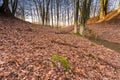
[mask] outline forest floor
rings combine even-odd
[[[116,52],[105,47],[101,45],[98,45],[92,42],[87,39],[73,34],[66,31],[66,32],[62,33],[53,29],[49,27],[31,24],[20,20],[19,19],[11,18],[0,16],[0,80],[6,80],[4,79],[13,80],[120,80],[120,53]],[[71,69],[66,72],[65,73],[64,68],[62,64],[61,65],[59,61],[52,61],[57,64],[57,67],[55,67],[50,59],[52,55],[59,55],[65,57],[68,61],[71,68]],[[111,31],[114,32],[113,30],[119,30],[115,28]],[[113,38],[111,35],[110,36]]]

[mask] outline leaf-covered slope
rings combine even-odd
[[[66,79],[71,80],[82,80],[87,79],[91,80],[100,79],[100,80],[104,79],[108,79],[119,80],[120,78],[120,54],[104,47],[105,46],[100,46],[95,44],[84,38],[76,36],[76,35],[70,33],[62,34],[57,34],[55,29],[50,28],[48,27],[30,24],[31,23],[24,22],[18,19],[12,18],[0,17],[0,79],[4,79],[17,80],[15,79],[21,80],[26,79],[30,80],[33,79],[38,80],[36,79],[45,80],[54,80],[52,79],[58,80],[62,80]],[[71,67],[71,71],[69,71],[65,73],[62,68],[61,64],[58,62],[57,64],[59,65],[59,69],[53,66],[53,64],[46,59],[50,59],[52,55],[59,55],[65,57],[68,61]]]

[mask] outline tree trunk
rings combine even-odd
[[[81,36],[82,36],[86,35],[84,34],[85,28],[85,24],[81,24],[80,27],[80,31],[79,32]]]
[[[100,6],[101,4],[100,11],[100,19],[104,19],[105,14],[104,11],[104,5],[103,0],[100,0]]]
[[[78,16],[79,4],[79,0],[76,0],[76,6],[75,13],[75,17],[74,22],[75,20],[74,25],[75,25],[74,28],[74,33],[78,33]]]
[[[44,25],[45,24],[44,19],[45,21],[45,11],[44,4],[44,0],[43,0],[42,9],[42,24]]]
[[[25,1],[23,0],[20,5],[20,2],[19,4],[21,11],[21,19],[25,21],[25,4],[24,6]]]
[[[51,2],[51,23],[53,28],[53,11],[52,8],[53,10],[53,6],[52,2],[54,1],[50,0]]]
[[[69,0],[67,0],[67,5],[68,9],[67,7],[67,12],[68,24],[69,26]]]
[[[18,0],[11,0],[12,12],[13,17],[14,16],[17,8],[18,2]]]
[[[31,13],[30,11],[31,18],[31,22],[34,22],[33,15],[33,10],[32,12],[33,8],[32,10],[32,4],[30,4],[30,9]]]
[[[49,8],[50,0],[45,1],[47,2],[46,7],[46,25],[48,25],[49,17]]]
[[[107,14],[107,8],[108,0],[100,0],[100,19],[104,19],[106,14]]]
[[[3,3],[1,7],[0,8],[0,13],[2,13],[6,15],[11,15],[11,12],[8,5],[9,4],[9,0],[3,0]]]
[[[59,25],[59,0],[56,0],[56,4],[57,10],[57,28]]]
[[[85,35],[85,32],[84,34],[86,26],[84,25],[86,25],[86,21],[90,18],[90,9],[92,0],[82,0],[82,8],[80,8],[81,20],[81,24],[79,32],[80,35],[83,36]]]
[[[105,16],[107,14],[108,2],[108,0],[104,0],[104,6]]]
[[[37,0],[38,4],[39,3],[40,15],[42,21],[42,25],[46,24],[44,23],[45,19],[45,9],[44,0],[40,1],[41,0]]]
[[[94,18],[96,16],[96,12],[98,0],[96,0],[94,8]]]
[[[34,1],[36,8],[38,19],[39,24],[40,23],[40,19],[39,10],[37,3],[39,3],[35,0]]]
[[[118,13],[120,13],[120,4],[119,2]]]

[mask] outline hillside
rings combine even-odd
[[[88,24],[97,23],[106,22],[104,21],[114,20],[119,14],[120,16],[120,13],[116,10],[117,11],[112,11],[108,13],[107,14],[104,19],[100,20],[99,21],[99,16],[94,16],[96,17],[90,18],[87,22]]]
[[[90,29],[101,38],[101,39],[106,40],[110,42],[119,43],[120,45],[120,14],[115,11],[116,12],[112,12],[107,15],[105,19],[104,21],[103,19],[103,22],[92,24],[90,24],[88,25],[89,29]]]
[[[6,80],[4,79],[13,80],[65,80],[63,79],[70,80],[86,80],[84,79],[93,80],[106,80],[104,79],[113,80],[120,80],[120,53],[118,53],[102,46],[96,44],[86,39],[71,33],[60,33],[56,32],[56,29],[53,29],[49,27],[31,24],[27,22],[25,22],[15,18],[9,17],[0,16],[0,80]],[[65,57],[68,61],[71,68],[72,69],[65,72],[64,73],[63,68],[59,61],[55,62],[58,66],[54,67],[52,62],[48,60],[54,55],[59,55]]]

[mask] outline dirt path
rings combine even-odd
[[[71,80],[83,80],[87,79],[92,80],[102,80],[107,79],[116,80],[120,80],[120,54],[102,46],[96,45],[98,44],[93,43],[86,39],[72,34],[57,34],[55,30],[55,29],[50,28],[37,25],[35,25],[21,21],[17,19],[11,18],[7,18],[1,17],[0,20],[0,79],[6,80],[4,79],[17,80],[15,79],[22,80],[33,80],[31,79],[40,80],[62,80],[66,79]],[[52,62],[46,61],[53,55],[57,55],[64,56],[68,61],[71,67],[71,71],[64,73],[62,65],[59,64],[59,61],[57,64],[59,65],[59,69],[53,66]]]

